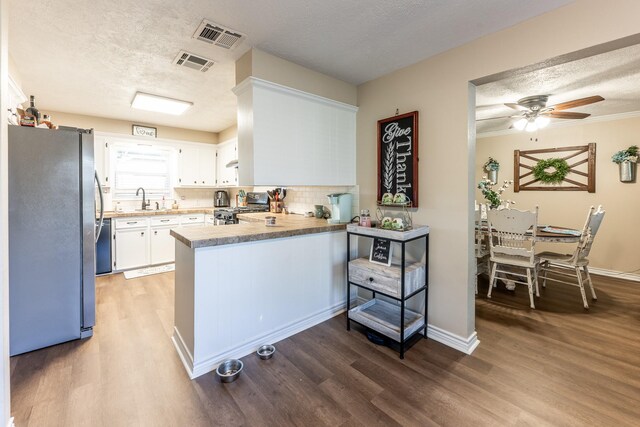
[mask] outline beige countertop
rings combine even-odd
[[[238,215],[239,220],[247,221],[248,223],[231,225],[194,227],[175,229],[171,229],[171,235],[192,249],[272,239],[310,234],[346,230],[346,224],[329,224],[326,219],[306,218],[301,215],[294,214],[248,213]],[[266,216],[276,216],[276,226],[266,226],[264,220]]]
[[[147,210],[125,211],[118,212],[112,211],[104,211],[104,218],[115,218],[136,217],[140,217],[162,215],[169,215],[192,214],[196,213],[213,214],[214,210],[213,206],[208,208],[187,208],[173,209],[157,210],[151,209]]]

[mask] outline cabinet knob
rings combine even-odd
[[[154,231],[154,233],[156,236],[158,232],[156,231]]]
[[[196,184],[198,182],[194,180],[194,184]]]
[[[369,282],[373,282],[374,280],[373,276],[372,278],[371,276],[369,279]]]
[[[203,179],[202,183],[204,184],[205,182]]]
[[[144,236],[144,232],[141,232],[141,236]]]

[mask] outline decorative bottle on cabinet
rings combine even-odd
[[[39,124],[41,116],[39,111],[35,106],[35,98],[32,94],[30,97],[30,107],[27,108],[26,113],[26,114],[30,115],[34,117],[36,121],[36,125]]]

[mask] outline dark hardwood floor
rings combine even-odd
[[[126,281],[122,275],[99,278],[97,289],[97,326],[92,339],[67,343],[11,358],[11,388],[12,410],[17,426],[250,426],[452,425],[532,425],[628,426],[640,424],[640,283],[594,277],[599,299],[588,312],[583,309],[578,289],[550,284],[536,302],[537,310],[529,310],[526,287],[519,287],[514,294],[499,286],[492,300],[486,300],[487,283],[481,279],[477,303],[477,329],[482,345],[469,357],[431,340],[419,340],[401,361],[390,348],[375,346],[356,330],[347,333],[342,315],[276,344],[277,352],[271,360],[263,361],[252,355],[244,357],[245,371],[236,383],[220,384],[212,373],[190,381],[170,341],[173,319],[173,272]]]

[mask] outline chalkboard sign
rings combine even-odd
[[[385,204],[410,202],[412,207],[418,207],[418,110],[378,121],[378,204]]]
[[[392,251],[391,241],[387,239],[375,238],[374,237],[370,252],[370,262],[391,266]]]

